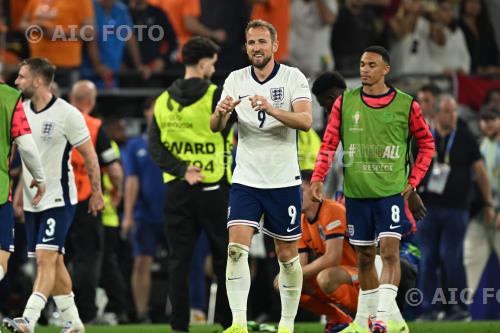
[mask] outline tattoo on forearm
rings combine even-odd
[[[89,159],[87,168],[88,174],[89,177],[91,182],[92,192],[102,192],[101,187],[101,183],[100,178],[101,180],[100,169],[98,163],[95,159]]]

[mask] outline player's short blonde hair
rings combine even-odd
[[[270,23],[266,21],[260,19],[256,19],[249,22],[245,30],[245,34],[252,28],[264,28],[268,30],[270,34],[272,42],[276,41],[277,39],[277,32],[275,27]]]

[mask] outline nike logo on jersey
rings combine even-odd
[[[395,226],[391,224],[390,227],[391,230],[396,229],[402,226],[400,225],[395,225]]]
[[[232,277],[234,278],[228,277],[227,279],[228,281],[242,279],[242,277]]]
[[[293,228],[288,227],[287,230],[287,232],[291,232],[298,228],[300,226],[297,226]]]
[[[250,96],[249,94],[247,95],[240,96],[239,94],[238,99],[240,99]]]
[[[42,242],[45,242],[43,243],[51,241],[55,239],[55,237],[47,238],[43,237],[42,240]]]

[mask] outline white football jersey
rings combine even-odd
[[[232,182],[257,188],[281,188],[300,184],[301,180],[298,159],[297,130],[288,127],[263,111],[257,112],[251,107],[249,97],[256,95],[264,96],[274,107],[292,113],[292,104],[300,100],[311,100],[310,90],[307,79],[298,69],[281,64],[275,66],[271,75],[264,82],[259,82],[251,66],[232,72],[225,81],[221,100],[228,95],[235,99],[241,99],[241,103],[236,108],[238,119],[238,142],[236,158],[236,167],[234,171]]]
[[[30,101],[23,102],[25,113],[31,128],[33,137],[39,151],[46,178],[46,193],[40,202],[36,207],[32,206],[31,201],[36,192],[36,188],[29,189],[32,179],[30,172],[23,172],[24,191],[23,200],[25,211],[38,212],[53,208],[77,203],[77,193],[71,161],[71,152],[72,148],[81,144],[90,139],[90,135],[84,119],[80,111],[62,99],[58,98],[52,100],[48,107],[38,113],[33,110]],[[23,170],[27,169],[23,162]]]

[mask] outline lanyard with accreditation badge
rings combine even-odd
[[[434,193],[438,194],[442,194],[445,188],[451,168],[450,167],[450,152],[453,146],[456,134],[456,129],[450,133],[448,142],[447,142],[445,154],[444,163],[439,163],[437,158],[438,154],[437,149],[433,158],[434,161],[430,176],[429,181],[427,185],[427,190]],[[434,138],[436,138],[436,130],[432,129],[431,131]]]

